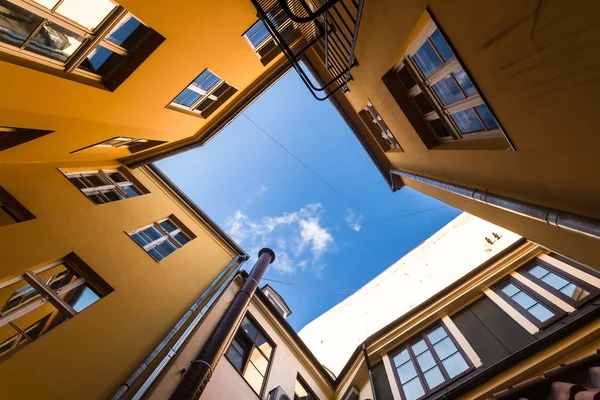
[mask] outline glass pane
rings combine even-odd
[[[436,367],[424,373],[424,376],[428,385],[430,389],[434,388],[440,384],[444,382],[444,378],[441,372],[438,367]]]
[[[297,397],[302,400],[307,399],[308,395],[308,391],[307,390],[300,381],[296,380],[294,393],[295,397]]]
[[[413,400],[417,399],[422,396],[425,392],[418,378],[416,378],[411,381],[401,386],[402,387],[406,400]]]
[[[465,96],[460,89],[458,85],[452,76],[448,76],[440,81],[434,85],[432,87],[444,105],[449,105],[465,98]]]
[[[167,240],[165,240],[156,246],[155,248],[165,257],[169,255],[174,252],[177,248],[171,241]]]
[[[104,180],[100,175],[96,174],[91,174],[93,175],[85,175],[83,179],[88,187],[97,187],[109,185],[110,183]]]
[[[209,71],[208,74],[204,73],[192,83],[196,86],[199,86],[202,90],[207,91],[208,91],[218,83],[221,79],[217,76],[213,74]]]
[[[426,371],[436,365],[435,361],[430,351],[427,351],[416,357],[419,365],[421,369],[421,371]]]
[[[545,275],[549,273],[549,271],[542,267],[538,265],[533,266],[535,267],[529,269],[528,272],[539,279],[543,278]]]
[[[39,293],[24,280],[19,280],[19,281],[0,289],[0,303],[2,306],[1,312],[5,314],[22,307],[41,297]]]
[[[49,22],[39,31],[26,47],[25,49],[33,52],[62,62],[66,62],[74,52],[78,49],[85,39],[85,38],[55,23]]]
[[[429,123],[437,136],[441,138],[451,137],[452,136],[450,132],[442,121],[441,119],[436,119],[429,121]]]
[[[510,283],[503,287],[502,290],[503,292],[510,297],[514,295],[520,291],[517,287]]]
[[[271,36],[268,30],[264,25],[263,21],[258,21],[253,27],[247,34],[248,39],[255,48],[265,41],[265,40]]]
[[[190,107],[202,96],[199,93],[186,89],[187,94],[185,98],[181,101],[181,104]]]
[[[499,127],[497,123],[489,110],[489,109],[485,104],[481,104],[483,105],[476,106],[475,109],[485,124],[488,129],[498,129]]]
[[[423,93],[421,93],[413,97],[414,102],[415,102],[422,114],[427,114],[435,110],[429,101]]]
[[[541,279],[542,281],[556,289],[559,290],[569,284],[569,281],[551,272]]]
[[[420,341],[416,343],[411,346],[413,351],[415,355],[421,354],[423,352],[427,350],[427,346],[424,340],[420,340]]]
[[[56,12],[87,28],[92,30],[98,26],[109,14],[116,6],[116,5],[109,0],[64,0],[62,4],[57,8]]]
[[[415,86],[416,86],[416,83],[414,79],[409,71],[407,67],[402,67],[397,73],[397,75],[402,84],[407,91],[411,89]]]
[[[403,383],[407,382],[416,376],[417,376],[417,372],[411,360],[398,367],[397,370],[400,380],[400,382]]]
[[[263,353],[268,358],[270,358],[272,351],[272,347],[267,340],[260,332],[256,341],[256,345]]]
[[[452,354],[458,351],[451,339],[447,337],[434,345],[434,348],[439,358],[442,360],[446,358]]]
[[[144,229],[142,232],[147,236],[153,241],[162,238],[163,236],[162,232],[159,231],[156,227],[152,226],[149,227]]]
[[[45,271],[35,274],[41,280],[49,287],[54,290],[56,290],[77,279],[79,277],[64,264],[60,264]]]
[[[433,331],[428,334],[428,338],[433,345],[447,336],[447,334],[443,327],[440,326]]]
[[[107,191],[103,191],[102,194],[110,201],[116,201],[121,200],[125,198],[120,192],[115,189]]]
[[[450,378],[453,378],[468,369],[468,366],[461,354],[457,352],[453,355],[442,362]]]
[[[248,384],[253,388],[256,393],[260,393],[262,385],[264,378],[252,363],[249,363],[244,374],[244,377]]]
[[[146,236],[138,233],[134,233],[136,234],[132,234],[131,237],[135,242],[142,246],[144,246],[149,243],[149,242]]]
[[[239,351],[240,351],[239,344],[238,346],[234,346],[236,343],[235,339],[232,343],[232,345],[228,350],[226,355],[229,360],[230,361],[231,361],[235,368],[240,372],[242,371],[244,362],[244,359],[242,355]]]
[[[468,133],[480,131],[485,130],[481,122],[473,109],[467,109],[450,115],[462,133]]]
[[[153,248],[147,251],[156,261],[159,261],[163,259],[165,257],[155,248]]]
[[[590,293],[584,289],[579,287],[576,285],[572,283],[570,283],[570,284],[561,289],[560,291],[574,300],[577,301],[582,299],[589,295]]]
[[[106,75],[107,71],[109,68],[102,70],[101,69],[110,58],[111,64],[122,58],[122,56],[105,47],[99,45],[92,51],[82,63],[79,68],[83,69],[90,72],[102,75]]]
[[[262,354],[258,349],[254,348],[250,357],[250,360],[262,375],[265,376],[266,374],[267,369],[268,365],[268,361]]]
[[[168,232],[172,232],[177,229],[178,229],[176,225],[174,223],[167,219],[167,220],[160,222],[160,226],[166,231]]]
[[[430,75],[441,66],[443,62],[438,55],[428,40],[421,47],[413,56],[413,58],[419,68],[426,77]]]
[[[33,0],[37,3],[44,6],[50,10],[58,3],[58,0]]]
[[[35,29],[39,26],[43,19],[40,17],[32,13],[5,0],[0,0],[0,41],[16,46],[20,47]]]
[[[135,187],[131,185],[132,186],[128,186],[122,187],[123,190],[130,198],[133,197],[139,196],[140,194]]]
[[[208,108],[208,107],[215,101],[209,98],[205,98],[201,103],[200,102],[196,108],[196,110],[202,112]]]
[[[404,349],[406,350],[401,351],[398,355],[396,355],[393,359],[395,366],[399,366],[403,364],[407,361],[410,360],[410,356],[409,355],[408,350]]]
[[[83,180],[78,177],[68,177],[69,181],[75,186],[80,189],[86,188],[87,187],[84,180]]]
[[[61,295],[61,298],[73,308],[76,312],[80,312],[94,303],[101,298],[86,284],[83,284],[72,290],[68,292]]]
[[[121,20],[113,29],[107,38],[111,42],[117,45],[121,45],[141,24],[137,19],[130,14],[129,14],[124,17]]]
[[[246,317],[245,317],[241,325],[242,329],[247,333],[251,340],[255,340],[257,336],[258,332],[258,330],[256,326]]]
[[[536,302],[532,297],[527,294],[523,292],[519,292],[511,298],[522,307],[526,309],[528,309],[531,307],[536,304]]]
[[[477,93],[471,81],[465,72],[461,67],[460,69],[453,73],[454,76],[459,84],[465,92],[467,96],[471,96],[476,94]]]
[[[182,246],[189,242],[191,240],[183,233],[179,233],[174,236],[174,237],[181,246],[182,244]]]
[[[441,55],[445,62],[454,57],[454,55],[448,44],[437,28],[430,37],[436,48]]]
[[[539,320],[539,321],[544,322],[553,317],[555,315],[552,312],[542,305],[538,303],[532,307],[527,310],[533,315],[533,316]]]
[[[100,195],[96,194],[92,194],[88,195],[88,198],[98,205],[99,204],[104,204],[105,202],[103,198]]]

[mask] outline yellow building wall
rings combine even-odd
[[[3,398],[20,399],[107,399],[160,341],[185,311],[202,293],[235,256],[234,252],[188,208],[156,182],[150,173],[143,168],[131,172],[151,192],[145,195],[102,205],[95,205],[66,179],[57,168],[70,165],[36,164],[0,165],[0,181],[3,187],[35,216],[34,220],[0,227],[0,278],[13,277],[60,259],[73,251],[115,290],[77,315],[18,352],[0,365],[0,383]],[[197,237],[158,263],[133,241],[126,233],[170,215],[174,214]]]

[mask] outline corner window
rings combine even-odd
[[[60,72],[66,76],[77,76],[104,83],[109,90],[113,90],[165,39],[147,27],[122,7],[108,0],[0,0],[0,51]]]
[[[71,154],[75,153],[92,148],[124,148],[128,149],[131,153],[135,153],[165,143],[165,141],[151,140],[139,138],[123,137],[115,137],[71,152]]]
[[[226,353],[227,358],[238,372],[241,374],[257,395],[261,396],[264,384],[274,347],[272,342],[248,313],[244,318],[229,348]]]
[[[166,257],[192,240],[195,236],[178,220],[173,215],[168,218],[154,223],[153,224],[129,233],[130,237],[158,262]]]
[[[194,115],[206,118],[237,91],[215,74],[206,69],[173,100],[168,107],[176,110],[188,112]]]
[[[75,172],[68,172],[64,174],[75,187],[76,187],[92,201],[96,204],[102,204],[138,196],[147,193],[147,190],[138,183],[133,183],[133,178],[121,170],[95,170],[97,171]]]
[[[64,259],[29,272],[15,278],[7,279],[0,283],[0,340],[0,362],[4,361],[17,351],[36,340],[57,326],[70,319],[112,291],[110,287],[98,277],[73,253]]]
[[[33,219],[36,217],[32,214],[23,206],[7,191],[0,186],[0,226],[8,225]]]
[[[383,119],[371,102],[368,102],[363,111],[359,112],[359,115],[371,133],[384,151],[395,150],[402,151],[401,147]]]
[[[312,391],[304,379],[298,374],[297,375],[294,392],[294,400],[319,400],[318,398]]]
[[[400,348],[392,357],[399,385],[405,400],[416,400],[443,386],[472,368],[471,364],[463,354],[457,343],[449,334],[443,325],[438,325]]]
[[[8,127],[0,126],[0,151],[2,151],[41,137],[53,132],[48,130],[30,129]],[[0,38],[1,36],[1,25],[0,27]],[[2,17],[0,13],[0,20]],[[0,7],[0,11],[1,13],[1,5]]]
[[[564,312],[554,305],[512,277],[509,278],[493,288],[495,292],[521,314],[539,328],[542,329],[562,316]]]

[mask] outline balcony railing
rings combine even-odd
[[[354,54],[364,0],[314,0],[322,5],[317,7],[312,1],[308,3],[304,0],[251,0],[261,18],[275,41],[315,98],[319,100],[325,100],[339,89],[343,92],[348,91],[348,82],[352,80],[351,69],[358,65]],[[305,59],[307,51],[312,48],[321,59],[330,77],[322,77],[325,82],[321,87],[314,83],[300,64]]]

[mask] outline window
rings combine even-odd
[[[512,277],[509,278],[494,288],[495,292],[535,325],[540,329],[548,325],[564,314],[564,312],[522,284]]]
[[[127,148],[131,153],[135,153],[161,144],[165,143],[165,141],[152,140],[137,138],[123,137],[115,137],[71,152],[71,154],[92,148]]]
[[[442,33],[431,20],[413,43],[409,47],[407,53],[394,70],[395,77],[400,83],[400,88],[410,100],[412,112],[426,124],[415,128],[419,130],[425,129],[427,134],[437,142],[449,142],[468,139],[505,138],[502,128],[477,89],[472,80],[456,57],[453,50]],[[504,149],[511,145],[504,139]]]
[[[267,65],[271,61],[281,52],[263,21],[259,20],[247,31],[245,32],[243,36],[250,46],[260,59],[263,65]],[[302,37],[301,33],[297,30],[295,24],[292,22],[279,4],[275,4],[267,13],[267,15],[279,33],[286,38],[286,42],[291,44]]]
[[[132,182],[132,178],[127,178],[122,171],[114,170],[96,170],[98,171],[75,172],[64,173],[70,182],[96,204],[102,204],[138,196],[148,192],[137,183]]]
[[[33,219],[36,219],[29,211],[16,200],[13,196],[0,186],[0,226],[8,225]]]
[[[392,150],[396,149],[402,152],[402,149],[398,142],[391,132],[387,125],[384,121],[371,102],[369,100],[363,111],[359,112],[359,115],[384,151]]]
[[[179,248],[183,246],[195,237],[187,228],[173,216],[170,217],[135,231],[129,233],[130,237],[158,262],[169,255]]]
[[[297,375],[294,392],[294,400],[319,400],[317,396],[313,393],[303,378],[298,374]]]
[[[571,305],[577,307],[599,293],[599,289],[579,279],[574,277],[550,264],[538,259],[519,271],[528,278]]]
[[[439,325],[401,348],[392,357],[398,381],[405,400],[413,400],[418,399],[449,382],[472,368],[469,361],[462,353],[457,344],[447,331],[443,325]]]
[[[274,346],[272,342],[260,328],[250,315],[246,314],[226,354],[227,358],[238,372],[243,376],[246,381],[259,396],[261,396],[264,382],[267,374]]]
[[[199,116],[206,118],[232,95],[236,90],[229,85],[222,79],[207,69],[206,69],[185,89],[170,103],[169,107],[181,111],[186,111]]]
[[[104,83],[109,90],[113,90],[143,61],[164,39],[142,23],[123,8],[108,0],[0,0],[0,49],[3,53],[59,71],[66,76],[77,76]]]
[[[74,254],[70,254],[63,260],[53,263],[0,283],[0,362],[4,361],[17,351],[35,340],[42,335],[76,315],[112,291],[112,289],[98,277]]]
[[[10,127],[6,127],[0,126],[0,151],[2,151],[19,145],[38,138],[46,135],[53,132],[48,130],[31,129],[27,129]],[[2,17],[0,13],[0,22]],[[1,31],[1,25],[0,27],[0,33]],[[1,38],[1,32],[0,35]]]

